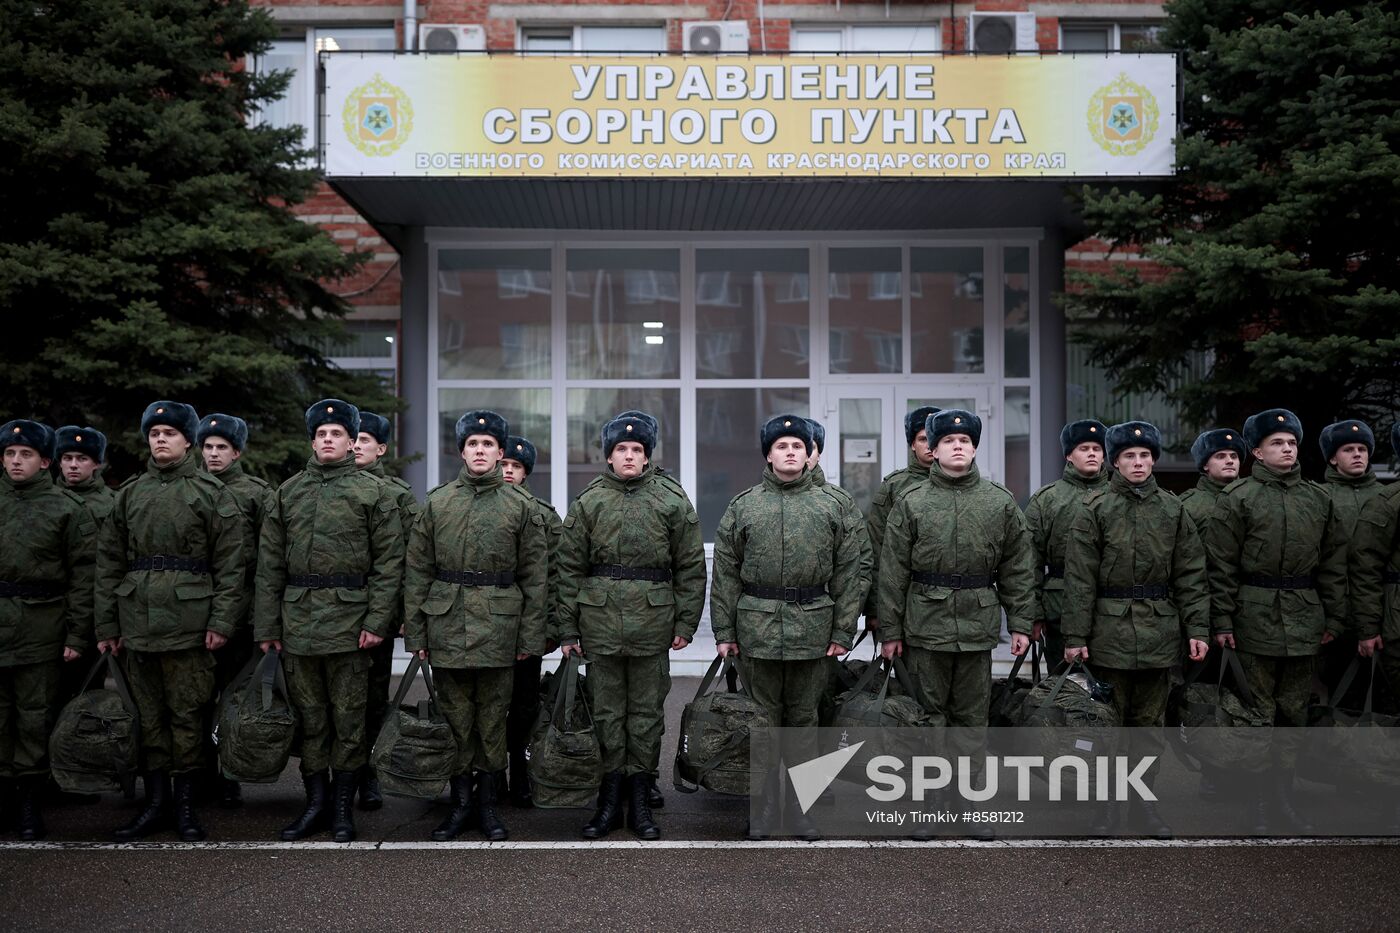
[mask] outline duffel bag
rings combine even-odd
[[[1259,772],[1268,767],[1272,721],[1253,712],[1253,699],[1235,651],[1226,646],[1215,650],[1221,651],[1215,685],[1198,682],[1202,672],[1208,669],[1208,661],[1188,666],[1184,681],[1171,689],[1167,711],[1167,735],[1178,757],[1190,770],[1200,770],[1202,766],[1227,771]],[[1235,691],[1223,685],[1227,669],[1233,677]]]
[[[760,761],[767,761],[768,728],[772,725],[767,709],[756,701],[749,692],[745,670],[739,658],[733,655],[714,659],[702,680],[693,700],[685,706],[681,716],[677,753],[673,768],[673,784],[681,792],[692,793],[702,787],[722,794],[749,795],[752,776],[750,735],[756,733]],[[737,675],[728,690],[710,690],[722,674],[726,680],[731,669]]]
[[[224,692],[213,736],[221,771],[226,778],[243,783],[275,783],[285,769],[295,743],[298,721],[290,700],[279,651],[275,648],[251,660]]]
[[[1041,641],[1032,641],[1028,652],[1016,658],[1007,679],[994,681],[991,688],[989,708],[989,725],[993,727],[1013,727],[1023,725],[1026,714],[1025,703],[1032,689],[1042,681],[1041,664]],[[1031,671],[1032,679],[1028,682],[1018,677],[1028,655],[1031,661]]]
[[[543,808],[586,808],[594,805],[602,777],[602,755],[579,671],[580,657],[576,653],[565,660],[560,670],[550,679],[549,690],[542,705],[540,717],[526,752],[528,773],[535,807]]]
[[[837,710],[832,723],[833,728],[896,728],[930,726],[933,722],[929,715],[914,698],[917,693],[912,679],[899,656],[891,661],[881,659],[870,663],[860,678],[852,688],[838,697]],[[898,681],[901,687],[897,693],[892,690],[892,681]]]
[[[77,696],[66,704],[60,712],[49,740],[50,766],[56,783],[66,792],[80,794],[120,792],[129,799],[134,796],[140,746],[140,719],[124,674],[113,653],[105,652],[97,659]],[[110,674],[114,683],[114,688],[89,689],[101,671]]]
[[[456,771],[457,747],[453,734],[438,704],[429,666],[415,654],[407,668],[373,747],[371,761],[384,792],[398,796],[426,799],[435,799]],[[405,705],[404,700],[415,678],[421,672],[428,696],[414,705]]]
[[[825,659],[827,668],[827,681],[821,700],[819,712],[819,725],[830,726],[837,711],[839,697],[854,687],[869,665],[879,659],[879,640],[872,640],[873,653],[871,659],[858,659],[854,657],[856,650],[870,633],[868,629],[862,629],[849,651],[841,657],[829,657]]]
[[[1309,727],[1304,734],[1304,743],[1298,758],[1298,776],[1323,783],[1352,787],[1379,786],[1390,789],[1400,786],[1400,728],[1400,717],[1374,712],[1374,696],[1377,679],[1384,676],[1377,651],[1369,659],[1370,679],[1361,710],[1344,707],[1348,691],[1360,671],[1364,659],[1355,656],[1330,697],[1324,693],[1309,709]]]

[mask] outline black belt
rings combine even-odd
[[[435,575],[437,580],[461,586],[474,587],[482,587],[491,586],[504,587],[512,585],[515,579],[514,571],[451,571],[438,569]]]
[[[1244,584],[1262,588],[1292,590],[1311,589],[1315,587],[1314,577],[1308,574],[1274,577],[1253,573],[1244,575]]]
[[[670,582],[672,578],[672,571],[668,568],[653,568],[631,567],[613,564],[596,564],[591,566],[589,574],[591,576],[622,580],[641,580],[655,582]]]
[[[744,583],[741,590],[746,595],[758,598],[779,600],[790,603],[809,603],[826,594],[826,585],[788,587],[759,585]]]
[[[1062,579],[1064,576],[1064,567],[1061,565],[1049,565],[1045,572],[1045,578],[1051,578]]]
[[[1134,585],[1130,587],[1101,587],[1098,591],[1099,598],[1142,600],[1158,600],[1170,598],[1170,585],[1162,584],[1147,584],[1145,585]]]
[[[1385,583],[1390,584],[1400,584],[1400,571],[1386,571],[1384,577]]]
[[[957,589],[963,589],[986,588],[991,586],[994,578],[988,574],[948,574],[919,571],[913,571],[912,578],[915,582],[928,586],[936,586]]]
[[[174,571],[179,572],[208,573],[208,564],[206,560],[163,555],[156,555],[148,557],[138,557],[128,562],[128,571]]]
[[[286,582],[288,586],[316,589],[333,588],[341,588],[360,589],[366,586],[366,574],[309,574],[307,575],[289,575]]]
[[[46,599],[55,598],[63,594],[63,589],[44,584],[14,583],[0,580],[0,598],[39,598]]]

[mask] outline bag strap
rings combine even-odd
[[[402,704],[418,671],[423,667],[421,659],[416,652],[413,652],[408,665],[398,687],[391,706],[395,709]]]
[[[576,702],[580,662],[577,655],[571,654],[565,661],[564,665],[556,674],[551,720],[560,730],[567,730],[570,715]]]
[[[1241,699],[1248,707],[1253,708],[1255,703],[1252,692],[1246,679],[1243,668],[1235,649],[1225,646],[1223,647],[1221,671],[1218,685],[1223,682],[1224,668],[1228,665],[1235,683],[1236,689]]]
[[[1335,708],[1341,703],[1359,672],[1361,660],[1360,656],[1353,656],[1343,675],[1339,681],[1336,688],[1332,693],[1326,705]]]
[[[86,692],[91,686],[100,671],[104,671],[108,669],[108,661],[111,657],[111,652],[103,652],[98,655],[88,673],[79,692],[80,694]]]
[[[722,668],[725,667],[726,657],[717,654],[705,673],[693,699],[698,700],[705,696]]]
[[[127,711],[139,722],[139,711],[130,692],[126,677],[112,652],[107,652],[106,657],[108,670],[114,681],[114,687]]]
[[[1071,662],[1062,665],[1063,669],[1059,674],[1053,686],[1047,695],[1037,707],[1037,714],[1042,713],[1049,708],[1062,689],[1069,675],[1077,669],[1081,670],[1091,682],[1095,682],[1082,660],[1077,659]]]

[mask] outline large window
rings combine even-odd
[[[984,259],[982,247],[915,247],[910,250],[911,280],[910,284],[912,369],[914,373],[985,373],[984,328]]]
[[[829,372],[833,374],[866,374],[899,373],[903,371],[903,346],[902,261],[900,248],[833,248],[829,255]]]
[[[696,313],[696,373],[699,378],[808,378],[810,321],[809,251],[805,249],[769,249],[735,250],[697,249],[694,297]]]
[[[549,379],[551,374],[551,315],[552,285],[549,249],[524,249],[516,250],[446,250],[440,255],[438,269],[438,333],[439,377],[459,379]]]
[[[1116,51],[1129,52],[1160,50],[1161,24],[1153,22],[1096,23],[1063,21],[1061,25],[1061,51],[1103,52]]]
[[[617,26],[601,25],[527,26],[520,29],[520,49],[534,53],[607,52],[653,53],[666,51],[666,30],[664,26]]]
[[[291,78],[283,98],[266,104],[256,116],[256,121],[280,127],[300,126],[306,129],[302,142],[308,149],[318,145],[319,122],[316,118],[316,56],[318,52],[394,50],[397,46],[394,27],[341,27],[319,26],[305,28],[272,43],[268,51],[253,62],[258,73],[281,71],[291,72]]]
[[[857,53],[902,52],[930,52],[940,50],[939,27],[931,24],[889,24],[867,25],[860,24],[840,25],[796,25],[791,32],[790,49],[799,52],[834,52]]]
[[[625,249],[570,249],[567,254],[568,377],[572,379],[636,379],[679,378],[679,254],[677,250]]]

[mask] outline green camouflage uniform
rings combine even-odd
[[[93,475],[86,480],[65,487],[70,491],[80,496],[99,525],[104,521],[111,512],[115,499],[115,493],[101,478],[102,471],[100,467]]]
[[[90,548],[95,552],[99,532],[102,524],[110,513],[115,501],[115,493],[101,478],[103,469],[99,468],[89,479],[63,487],[81,497],[95,520],[91,537]],[[96,656],[95,645],[90,644],[76,661],[65,663],[61,668],[59,689],[55,700],[56,712],[81,691]],[[60,478],[55,485],[65,486]]]
[[[1227,485],[1201,473],[1195,486],[1179,495],[1179,499],[1185,507],[1188,515],[1192,520],[1199,535],[1204,533],[1206,521],[1214,509],[1218,498]]]
[[[1065,583],[1065,554],[1069,531],[1078,507],[1089,494],[1103,488],[1109,480],[1110,468],[1103,468],[1093,477],[1085,479],[1071,463],[1066,462],[1061,479],[1041,488],[1031,498],[1024,513],[1034,547],[1035,579],[1040,602],[1037,617],[1045,622],[1044,633],[1047,658],[1052,667],[1064,657],[1065,641],[1061,629]]]
[[[207,630],[231,639],[246,611],[245,520],[236,500],[219,480],[198,469],[196,455],[191,450],[177,462],[163,466],[150,459],[145,472],[132,477],[120,486],[111,513],[99,532],[95,592],[95,635],[98,642],[121,637],[131,691],[140,716],[144,770],[181,774],[199,769],[204,763],[203,725],[214,694],[214,656],[204,647]],[[206,572],[128,568],[133,560],[158,557],[206,561]]]
[[[1364,639],[1382,636],[1383,648],[1381,660],[1392,694],[1400,693],[1400,482],[1385,486],[1371,501],[1358,521],[1358,543],[1351,583],[1351,607],[1358,637]]]
[[[871,582],[863,607],[864,617],[879,619],[878,608],[879,571],[884,534],[889,515],[900,496],[909,489],[924,481],[928,475],[928,468],[924,467],[910,447],[906,467],[888,474],[882,481],[872,501],[871,512],[866,521],[867,538],[871,553]]]
[[[391,634],[378,646],[368,650],[371,659],[366,710],[367,736],[371,746],[377,737],[389,709],[393,659],[397,640],[403,628],[402,601],[396,605],[395,619],[391,625]],[[407,538],[419,512],[419,505],[410,484],[386,471],[381,460],[362,470],[387,484],[394,496],[400,511],[400,519],[406,547]]]
[[[544,652],[548,556],[546,522],[529,494],[505,482],[498,466],[483,476],[473,476],[464,466],[456,480],[431,490],[410,535],[405,583],[405,646],[411,653],[427,648],[440,703],[457,743],[457,774],[501,771],[507,766],[506,717],[511,694],[514,665],[519,654],[538,655]],[[508,585],[468,586],[436,579],[439,572],[513,572],[514,582]]]
[[[735,496],[725,511],[716,534],[710,608],[712,625],[717,643],[737,643],[747,669],[752,695],[768,709],[774,727],[817,727],[819,703],[827,681],[826,651],[832,643],[851,649],[861,608],[859,521],[828,488],[815,487],[809,471],[785,483],[767,466],[761,483]],[[804,603],[762,598],[743,593],[744,584],[768,587],[826,587],[826,594]]]
[[[882,548],[879,594],[881,633],[885,641],[903,640],[905,663],[915,683],[918,701],[939,725],[981,728],[987,724],[991,682],[991,651],[999,641],[1004,607],[1010,632],[1031,635],[1035,619],[1034,550],[1024,518],[1011,492],[1001,485],[982,478],[975,464],[961,477],[948,476],[936,462],[923,483],[904,492],[890,514]],[[958,588],[914,582],[914,572],[990,576],[994,585]]]
[[[705,587],[705,558],[699,520],[689,502],[648,467],[636,478],[624,479],[610,472],[602,474],[572,503],[564,527],[559,554],[559,627],[561,644],[579,644],[587,658],[589,698],[603,757],[603,772],[656,775],[659,763],[666,697],[670,687],[668,652],[675,637],[693,638],[703,610]],[[594,576],[590,569],[597,565],[664,570],[672,574],[669,582]]]
[[[860,579],[862,591],[861,604],[863,608],[871,602],[875,578],[875,559],[865,519],[853,497],[840,486],[829,483],[819,463],[811,469],[812,481],[814,486],[828,490],[840,498],[849,514],[855,518],[858,524],[857,534],[861,551],[860,568]]]
[[[269,483],[244,471],[241,461],[235,460],[221,472],[214,474],[235,499],[244,517],[245,537],[244,551],[246,568],[245,577],[246,592],[252,593],[255,587],[258,545],[263,519],[274,491]],[[221,695],[252,656],[254,651],[252,628],[252,599],[247,599],[243,616],[238,620],[235,634],[224,647],[215,652],[216,665],[215,674],[216,689]]]
[[[1089,663],[1095,676],[1113,685],[1113,704],[1124,727],[1154,727],[1134,734],[1135,755],[1161,755],[1171,669],[1182,658],[1183,637],[1205,641],[1209,638],[1210,596],[1206,578],[1206,557],[1195,526],[1178,498],[1160,488],[1153,476],[1136,487],[1115,471],[1106,488],[1089,494],[1076,514],[1066,540],[1063,632],[1068,648],[1089,647]],[[1135,586],[1166,586],[1170,595],[1133,597],[1130,591]]]
[[[1334,466],[1329,465],[1325,471],[1322,487],[1332,500],[1347,543],[1349,572],[1355,567],[1359,556],[1360,539],[1357,533],[1361,516],[1372,504],[1384,487],[1370,467],[1359,477],[1346,477]],[[1380,604],[1380,594],[1374,591],[1368,596],[1357,590],[1356,575],[1348,573],[1350,625],[1349,630],[1319,650],[1317,669],[1319,680],[1330,690],[1336,687],[1347,669],[1356,658],[1356,616],[1366,614],[1360,607],[1369,598],[1373,605]],[[1348,694],[1352,702],[1364,704],[1365,678],[1357,678]],[[1345,702],[1347,698],[1336,698]]]
[[[514,755],[523,754],[529,743],[539,713],[542,655],[531,655],[515,662],[512,680],[512,691],[507,720],[507,742],[509,752]],[[548,556],[548,568],[546,588],[546,652],[559,641],[557,610],[559,591],[558,553],[563,531],[563,521],[552,505],[534,496],[525,482],[516,487],[530,496],[534,506],[545,522]]]
[[[55,484],[49,474],[42,470],[31,479],[17,484],[5,471],[0,471],[0,577],[4,584],[39,587],[45,591],[23,595],[0,595],[0,778],[13,779],[47,774],[48,739],[54,719],[65,646],[81,652],[91,646],[92,593],[97,522],[80,496]]]
[[[361,631],[390,639],[402,590],[403,538],[398,506],[390,486],[355,469],[353,454],[324,465],[311,456],[304,470],[282,484],[272,497],[262,526],[256,584],[255,639],[259,642],[280,641],[290,699],[301,720],[303,736],[301,766],[303,776],[334,768],[336,772],[353,772],[365,764],[368,753],[365,714],[370,656],[358,646]],[[364,586],[350,587],[294,585],[290,577],[349,575],[366,577]]]
[[[1344,530],[1330,498],[1320,485],[1303,479],[1298,465],[1281,474],[1256,461],[1249,476],[1227,484],[1206,524],[1203,537],[1207,553],[1213,634],[1233,633],[1239,657],[1259,715],[1283,726],[1304,727],[1314,663],[1324,632],[1340,635],[1347,630],[1347,551]],[[1296,762],[1297,745],[1290,741],[1274,744],[1276,762],[1290,772]],[[1287,588],[1259,584],[1287,576],[1313,578],[1315,586]]]

